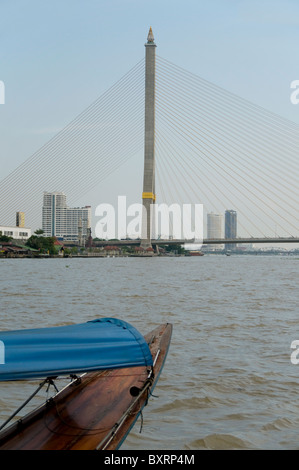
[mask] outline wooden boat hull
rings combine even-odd
[[[164,364],[171,338],[172,327],[169,323],[155,329],[145,337],[149,344],[154,363],[152,376],[149,368],[143,366],[94,372],[83,375],[71,383],[44,404],[0,433],[0,450],[114,450],[119,448],[130,431],[148,400],[150,391],[154,388]]]

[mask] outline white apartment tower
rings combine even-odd
[[[91,206],[86,206],[82,208],[71,208],[67,206],[65,193],[59,192],[44,192],[42,214],[42,227],[45,236],[53,236],[68,241],[80,241],[81,237],[85,240],[87,239],[91,225]]]
[[[210,239],[219,239],[223,238],[223,215],[221,214],[217,214],[212,212],[207,214],[207,238]],[[223,245],[219,245],[215,244],[216,245],[209,245],[210,248],[215,250],[219,249],[223,249]]]

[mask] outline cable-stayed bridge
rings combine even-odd
[[[298,155],[299,134],[298,125],[282,117],[213,84],[156,55],[155,68],[155,123],[154,134],[155,144],[154,191],[145,193],[155,196],[155,200],[170,205],[174,203],[201,203],[204,209],[204,223],[208,213],[223,214],[228,209],[232,209],[238,213],[238,242],[259,243],[284,243],[299,242],[298,185],[299,160]],[[41,212],[43,191],[64,191],[70,204],[77,205],[92,188],[98,188],[98,203],[105,201],[105,194],[101,194],[101,185],[108,178],[113,181],[113,173],[120,170],[129,186],[136,185],[136,203],[141,201],[142,172],[136,172],[144,158],[145,133],[144,128],[145,115],[144,108],[146,60],[142,59],[116,83],[64,128],[0,182],[0,221],[2,225],[13,225],[16,211],[24,211],[26,215],[26,225],[36,228],[41,227]],[[220,238],[212,244],[237,242]],[[164,236],[160,233],[160,244]],[[211,243],[204,236],[204,242]]]
[[[285,238],[277,237],[262,237],[264,238],[258,237],[259,238],[251,237],[240,237],[232,239],[225,238],[215,239],[203,239],[201,244],[212,245],[220,245],[227,244],[232,245],[237,243],[238,244],[274,243],[274,244],[279,243],[299,243],[299,237],[283,237]],[[153,245],[190,245],[194,244],[197,245],[193,239],[160,239],[151,240]],[[125,239],[127,240],[121,240],[113,241],[113,245],[120,246],[136,246],[140,244],[140,240],[138,239],[131,240]],[[111,241],[107,240],[101,240],[96,242],[95,241],[96,246],[106,246],[111,245]]]

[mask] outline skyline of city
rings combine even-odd
[[[61,242],[70,243],[83,247],[87,246],[91,247],[92,239],[108,241],[111,239],[103,231],[102,235],[92,233],[90,221],[91,210],[91,206],[87,206],[80,208],[72,208],[66,205],[67,195],[62,192],[55,192],[51,193],[44,191],[42,211],[42,228],[36,231],[40,236],[53,237]],[[254,242],[249,239],[245,241],[237,235],[237,211],[228,208],[223,214],[207,213],[205,222],[203,221],[206,231],[203,242],[210,240],[210,243],[201,245],[185,245],[185,250],[198,252],[200,248],[205,252],[215,252],[240,253],[260,251],[275,251],[279,252],[283,250],[292,252],[298,250],[293,243],[289,244],[289,248],[284,243],[280,246],[264,243],[262,247],[259,246],[260,242]],[[22,241],[28,240],[33,232],[31,228],[25,227],[25,212],[16,212],[16,226],[0,226],[0,232],[4,235]],[[173,238],[171,231],[173,227],[169,219],[169,233],[165,237],[161,233],[154,241],[170,240],[172,242],[176,241],[174,236]],[[130,241],[141,239],[141,234],[133,234],[128,233],[123,237],[118,239],[121,243],[126,239]],[[236,243],[225,243],[225,240],[236,240]],[[218,240],[217,244],[212,244],[213,240]],[[223,244],[219,244],[219,240],[223,240]],[[119,220],[118,213],[115,220]],[[112,239],[116,241],[117,237]],[[174,209],[170,207],[170,211]]]
[[[41,215],[41,222],[39,230],[42,230],[44,236],[49,237],[53,236],[62,240],[69,241],[78,241],[78,228],[82,227],[82,235],[85,241],[90,234],[94,239],[98,236],[91,231],[91,206],[79,207],[72,208],[67,205],[67,195],[63,192],[50,192],[44,191]],[[220,238],[236,238],[237,234],[236,229],[226,234],[227,223],[222,214],[216,214],[212,212],[207,214],[206,221],[202,221],[205,228],[207,239]],[[2,225],[0,230],[18,228],[24,228],[30,232],[26,238],[30,236],[32,231],[30,227],[25,227],[26,213],[18,211],[16,214],[16,226]],[[158,233],[158,237],[173,239],[172,226],[172,222],[169,218],[169,226],[168,235]],[[175,215],[175,207],[169,206],[169,214]],[[226,210],[224,216],[228,212],[236,214],[236,211]],[[9,236],[13,234],[6,231],[2,234]],[[127,237],[132,237],[132,233],[126,233]],[[116,212],[116,219],[119,220],[119,214]],[[136,216],[131,214],[131,220]],[[220,219],[215,223],[213,219]],[[141,236],[141,229],[138,238]]]

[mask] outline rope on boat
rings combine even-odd
[[[102,449],[106,449],[115,436],[118,431],[124,423],[127,417],[134,414],[141,416],[140,434],[142,432],[143,424],[143,419],[142,408],[147,405],[148,403],[149,396],[154,396],[151,391],[151,386],[155,378],[154,367],[160,353],[160,348],[156,354],[153,364],[148,372],[148,376],[142,388],[132,387],[130,391],[132,396],[136,397],[128,409],[113,427],[110,432],[101,442],[97,447],[96,450]],[[54,379],[57,377],[49,377],[40,383],[38,387],[24,403],[0,426],[0,431],[30,402],[37,394],[45,384],[48,384],[47,392],[52,384],[58,394],[59,391],[55,384]],[[53,397],[47,400],[49,404],[54,402],[56,406],[56,412],[62,422],[70,427],[74,427],[74,428],[88,431],[92,431],[92,434],[105,430],[103,428],[81,428],[77,426],[72,426],[64,421],[60,414]],[[145,391],[147,395],[145,403],[141,408],[140,404],[139,410],[134,413],[132,411]],[[80,383],[81,379],[82,378],[71,374],[72,383]],[[54,432],[47,425],[45,422],[46,427],[52,432]],[[22,417],[18,422],[22,424]]]
[[[39,384],[38,388],[33,392],[23,404],[0,426],[0,431],[20,412],[37,394],[46,383],[48,383],[48,384],[47,393],[51,384],[52,385],[53,385],[57,392],[58,390],[54,382],[53,383],[53,378],[47,378]],[[21,419],[18,421],[20,422],[23,420]]]
[[[119,421],[114,426],[108,435],[100,442],[96,448],[96,450],[105,450],[114,438],[116,434],[124,423],[127,417],[128,417],[142,395],[146,392],[147,394],[147,398],[144,406],[148,405],[148,399],[150,392],[150,388],[153,383],[155,377],[154,372],[154,367],[158,358],[160,353],[160,349],[158,349],[154,360],[148,375],[148,377],[143,387],[140,391],[136,398],[132,403],[128,409],[123,415]],[[143,420],[142,411],[142,407],[134,414],[140,414],[142,421],[141,429],[142,431]],[[132,388],[137,390],[137,386]]]
[[[97,427],[86,427],[72,424],[64,419],[60,412],[58,405],[53,397],[46,401],[50,405],[55,406],[56,411],[57,415],[62,423],[71,430],[81,431],[86,432],[90,436],[98,434],[100,432],[112,430],[110,432],[102,442],[112,434],[115,435],[119,427],[120,422],[124,416],[126,417],[130,415],[136,414],[137,415],[142,412],[141,405],[139,408],[134,414],[131,410],[137,403],[145,391],[147,391],[147,397],[144,406],[148,405],[148,399],[149,395],[152,395],[150,389],[144,386],[148,386],[149,379],[151,382],[154,380],[154,376],[153,365],[150,370],[147,370],[147,378],[143,384],[143,386],[141,389],[137,387],[131,387],[130,392],[133,398],[137,397],[131,404],[128,410],[124,414],[121,418],[119,422],[115,423],[112,429],[111,426],[103,427],[105,426]],[[46,420],[46,411],[45,409],[44,424],[49,431],[55,434],[67,436],[74,436],[74,434],[70,432],[64,432],[55,430],[50,427]],[[73,383],[77,383],[77,384],[81,382],[81,378],[76,376],[70,376],[74,379]],[[129,374],[125,376],[138,376],[140,374]],[[117,378],[117,375],[113,376]],[[122,378],[125,375],[121,375]]]

